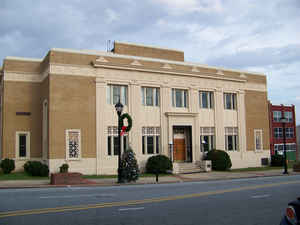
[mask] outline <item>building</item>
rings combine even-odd
[[[271,155],[278,154],[283,155],[284,149],[283,130],[283,126],[285,127],[286,143],[287,160],[296,160],[297,154],[297,150],[296,129],[295,106],[273,105],[269,101],[269,110],[270,132],[270,147]],[[287,121],[284,125],[280,120],[283,116]]]
[[[297,149],[298,155],[297,156],[297,160],[300,160],[300,126],[299,124],[296,128],[297,143]]]
[[[63,163],[68,163],[71,171],[81,172],[85,174],[115,174],[117,170],[117,116],[114,106],[119,99],[125,105],[124,111],[129,113],[133,120],[132,130],[122,138],[121,150],[130,145],[135,152],[140,167],[144,168],[147,159],[154,154],[163,154],[173,159],[175,170],[185,163],[197,164],[201,161],[205,151],[215,148],[228,151],[234,168],[261,166],[262,159],[270,157],[269,129],[266,75],[258,73],[213,67],[184,61],[184,55],[182,51],[125,43],[115,42],[112,50],[108,52],[81,50],[51,49],[43,59],[34,59],[11,57],[5,57],[1,74],[1,96],[2,100],[1,115],[1,158],[14,158],[18,170],[28,160],[39,160],[48,164],[51,172],[56,172]]]

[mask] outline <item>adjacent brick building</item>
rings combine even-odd
[[[16,160],[17,169],[21,169],[23,164],[29,160],[39,160],[48,164],[51,172],[58,171],[62,163],[68,163],[72,172],[81,172],[85,174],[114,174],[117,170],[117,155],[119,146],[117,140],[117,116],[114,105],[120,99],[124,106],[124,111],[129,113],[133,120],[132,130],[121,139],[122,151],[130,145],[135,152],[139,165],[143,169],[148,157],[157,154],[164,154],[174,161],[175,170],[185,163],[197,165],[202,161],[204,152],[215,148],[227,151],[232,160],[233,168],[260,166],[263,158],[270,158],[269,122],[266,78],[264,74],[214,67],[184,61],[184,55],[182,51],[116,42],[111,52],[51,49],[43,59],[32,59],[12,57],[6,57],[0,72],[1,82],[1,158],[12,158]]]
[[[269,101],[269,110],[270,132],[270,147],[271,155],[276,154],[283,154],[284,150],[283,133],[283,123],[279,121],[283,117],[287,119],[287,121],[285,124],[286,143],[287,159],[290,160],[296,160],[297,156],[298,147],[297,146],[296,126],[295,109],[294,105],[289,106],[281,105],[273,105]]]

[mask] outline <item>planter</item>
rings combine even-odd
[[[93,182],[89,181],[81,177],[83,175],[80,173],[54,173],[56,174],[51,174],[51,179],[50,184],[53,185],[71,185],[86,184],[90,184],[95,182]]]
[[[296,172],[300,172],[300,163],[296,163],[298,164],[294,164],[293,167],[293,171]]]

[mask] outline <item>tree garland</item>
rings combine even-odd
[[[120,119],[121,125],[120,123],[122,130],[122,132],[129,132],[131,130],[132,126],[132,120],[131,116],[127,113],[125,113],[121,115]],[[125,117],[127,120],[128,124],[127,128],[125,125],[124,127],[124,121]]]

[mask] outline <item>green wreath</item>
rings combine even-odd
[[[128,125],[125,130],[125,132],[129,132],[131,130],[132,126],[132,120],[131,116],[127,113],[125,113],[121,115],[120,120],[121,124],[121,128],[125,127],[124,126],[124,120],[126,117],[128,124]]]

